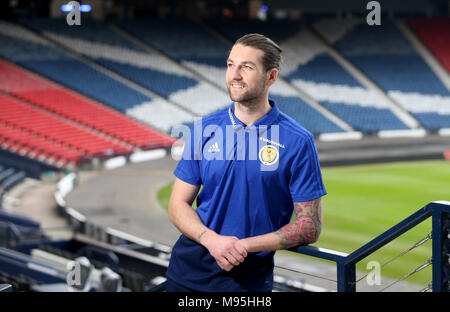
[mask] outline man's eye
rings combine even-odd
[[[243,67],[248,70],[254,69],[250,66],[246,65]]]
[[[234,64],[229,63],[228,62],[227,67],[230,67]]]

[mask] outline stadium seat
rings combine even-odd
[[[267,35],[280,45],[285,56],[285,62],[280,69],[280,75],[287,79],[291,84],[305,92],[324,107],[349,124],[356,130],[368,133],[389,129],[404,129],[408,128],[395,116],[377,95],[373,94],[358,82],[327,53],[325,45],[321,42],[297,21],[273,21],[263,22],[256,20],[225,21],[209,21],[213,26],[232,41],[247,33],[261,33]],[[321,113],[300,100],[292,101],[288,93],[284,90],[271,90],[271,96],[279,99],[280,109],[287,113],[306,128],[315,134],[330,132],[342,132],[345,131]]]
[[[441,63],[446,70],[450,73],[450,39],[448,31],[450,28],[450,18],[446,17],[435,17],[433,18],[420,18],[408,19],[408,24],[416,34]]]
[[[175,105],[161,98],[156,98],[143,93],[115,78],[76,58],[57,48],[35,34],[15,24],[0,21],[0,45],[2,45],[0,56],[18,65],[41,75],[79,93],[139,120],[151,126],[167,132],[174,125],[194,120],[194,115],[180,109]]]
[[[9,212],[2,210],[0,210],[0,221],[7,223],[9,222],[19,226],[31,228],[38,230],[40,230],[40,224],[26,216],[20,215],[15,213]]]
[[[122,289],[122,279],[119,274],[118,274],[107,267],[104,267],[101,271],[101,275],[100,282],[99,291],[108,292],[120,292]]]
[[[37,136],[54,143],[63,145],[79,151],[88,156],[95,156],[104,157],[133,152],[132,149],[122,144],[101,136],[90,130],[74,124],[70,122],[15,99],[0,94],[0,101],[3,105],[0,106],[0,121],[5,125],[11,128],[30,133],[34,136]]]
[[[355,20],[353,27],[347,29],[345,33],[334,43],[335,47],[350,61],[359,68],[401,106],[412,114],[423,126],[431,131],[436,131],[441,128],[450,128],[450,92],[432,71],[410,43],[401,32],[394,20],[385,20],[383,24],[374,28],[367,25],[364,20]],[[333,28],[337,28],[340,20],[330,21],[327,28],[319,29],[325,37],[329,36],[328,32],[332,32]]]
[[[74,280],[72,284],[69,286],[72,286],[75,290],[80,291],[86,292],[89,291],[92,285],[92,279],[93,275],[92,275],[94,267],[93,266],[88,258],[84,257],[79,257],[74,260],[73,266],[74,270],[79,269],[79,280]]]
[[[4,74],[0,76],[0,89],[13,95],[19,97],[28,102],[85,125],[129,143],[142,149],[169,146],[173,143],[174,139],[133,120],[116,111],[104,106],[78,94],[46,80],[14,65],[8,62],[0,61],[0,69]]]
[[[13,168],[8,168],[0,172],[0,183],[3,183],[7,178],[11,177],[15,173],[15,169]]]
[[[56,143],[54,143],[43,138],[15,128],[9,127],[2,123],[0,123],[0,142],[2,142],[4,147],[8,148],[9,147],[16,150],[20,154],[31,158],[40,159],[54,163],[63,162],[60,164],[65,164],[72,163],[76,165],[82,160],[83,154],[78,151]]]
[[[12,292],[13,290],[13,288],[11,284],[0,284],[0,292]]]
[[[149,52],[130,40],[124,37],[106,25],[98,21],[86,19],[82,28],[76,29],[67,27],[62,19],[24,19],[23,23],[40,31],[61,43],[68,45],[77,52],[92,58],[97,62],[129,79],[134,81],[159,94],[167,98],[173,93],[179,90],[189,88],[197,84],[195,80],[190,77],[189,73],[173,64],[153,53]]]
[[[200,115],[205,115],[222,108],[228,104],[229,100],[225,92],[219,90],[215,91],[214,101],[204,95],[204,84],[182,66],[170,61],[159,54],[143,48],[113,29],[100,22],[87,19],[82,29],[68,29],[60,19],[27,19],[22,21],[29,26],[43,32],[51,38],[92,59],[99,64],[140,85],[188,110]],[[210,92],[214,92],[214,88],[210,88]],[[188,92],[190,96],[184,96]]]
[[[170,20],[160,19],[147,19],[143,20],[135,20],[124,23],[118,23],[118,25],[150,46],[160,51],[190,70],[184,73],[194,71],[197,75],[201,75],[202,79],[195,78],[194,74],[189,74],[190,79],[197,79],[196,85],[177,92],[172,92],[169,98],[173,101],[199,115],[204,116],[224,108],[231,103],[225,89],[225,66],[229,48],[227,44],[219,40],[209,33],[200,25],[185,19]],[[201,80],[206,79],[209,83]],[[211,84],[218,86],[214,88]]]
[[[5,179],[0,185],[0,203],[2,200],[2,198],[5,191],[7,191],[19,183],[26,177],[26,173],[23,171],[19,171],[17,172]]]

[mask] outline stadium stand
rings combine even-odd
[[[14,251],[9,251],[0,247],[0,264],[12,258],[18,260],[15,265],[8,267],[9,281],[15,281],[18,276],[18,269],[22,267],[22,263],[38,263],[58,273],[52,275],[62,279],[51,279],[46,275],[40,275],[38,269],[34,270],[33,265],[27,265],[32,269],[23,271],[23,276],[31,279],[26,284],[35,291],[147,291],[157,283],[165,274],[166,267],[159,262],[157,258],[143,253],[125,248],[97,242],[77,237],[69,240],[49,240],[45,238],[26,241],[15,246]],[[68,266],[72,261],[79,262],[82,275],[78,284],[70,286],[66,282],[66,276],[69,271]]]
[[[352,126],[356,130],[368,133],[372,133],[380,130],[395,129],[408,129],[389,109],[384,101],[373,92],[364,87],[334,60],[326,51],[325,45],[319,40],[304,26],[297,22],[281,21],[265,22],[250,20],[243,20],[237,23],[228,21],[213,22],[214,27],[228,36],[231,40],[235,40],[246,33],[255,32],[261,32],[278,42],[284,53],[286,61],[281,70],[280,74],[292,84],[305,92],[330,111]],[[292,104],[288,102],[281,108],[310,130],[309,123],[323,122],[323,117],[320,121],[315,118],[303,118],[303,111],[292,112],[290,108]],[[343,131],[335,128],[324,132],[336,132]]]
[[[85,155],[95,157],[93,156],[102,157],[111,156],[121,154],[131,153],[132,149],[122,143],[113,141],[113,140],[100,135],[88,129],[67,121],[61,118],[34,107],[21,101],[0,93],[0,120],[5,126],[19,131],[23,131],[58,144],[64,145],[81,152]],[[25,140],[32,137],[22,137]]]
[[[62,170],[60,167],[56,166],[56,164],[52,165],[39,160],[28,157],[23,156],[19,153],[7,150],[2,144],[0,147],[0,167],[5,168],[11,167],[25,172],[27,177],[38,180],[41,179],[42,174],[47,171],[51,171],[56,173]]]
[[[13,291],[12,286],[11,284],[0,284],[0,292],[11,292]]]
[[[119,24],[121,27],[135,35],[150,45],[167,54],[193,70],[207,69],[209,64],[211,72],[204,72],[205,77],[208,77],[212,81],[216,81],[217,78],[223,81],[225,75],[215,76],[215,72],[225,69],[226,60],[228,55],[229,47],[226,43],[213,36],[200,25],[186,19],[147,19],[143,20],[135,20]],[[152,28],[152,32],[147,30]]]
[[[169,146],[173,143],[174,139],[166,135],[153,130],[129,118],[118,112],[86,98],[60,86],[46,80],[16,66],[10,63],[0,60],[0,90],[22,99],[28,102],[60,115],[131,144],[142,149],[146,149]],[[70,156],[69,159],[77,163],[82,155],[74,159]]]
[[[26,241],[45,238],[38,223],[30,219],[29,217],[5,210],[7,206],[3,207],[3,201],[4,195],[14,187],[23,181],[27,177],[27,173],[23,168],[15,167],[2,163],[2,159],[0,159],[0,247],[15,248],[17,245]]]
[[[1,210],[0,209],[0,246],[7,248],[15,248],[20,244],[34,240],[46,239],[47,238],[45,234],[43,234],[41,227],[38,223],[25,216]]]
[[[145,1],[96,1],[91,12],[82,13],[82,27],[68,27],[60,0],[45,6],[43,0],[24,5],[21,1],[3,1],[0,16],[14,22],[0,21],[0,291],[126,291],[162,291],[172,248],[134,235],[132,229],[139,227],[140,212],[134,214],[142,196],[148,213],[148,199],[173,169],[164,162],[153,162],[152,166],[132,164],[124,173],[134,180],[143,175],[156,181],[140,196],[131,182],[125,188],[122,173],[116,172],[95,184],[91,176],[105,173],[93,166],[81,166],[86,162],[94,163],[93,157],[105,160],[102,170],[117,168],[127,162],[133,163],[160,157],[147,150],[170,147],[176,140],[166,134],[180,124],[191,125],[193,121],[222,109],[230,104],[225,82],[226,62],[232,43],[245,33],[264,33],[281,45],[285,59],[278,81],[270,88],[270,98],[276,101],[280,109],[317,136],[321,164],[353,164],[404,159],[440,158],[450,130],[450,87],[436,71],[405,27],[409,27],[450,74],[449,18],[411,18],[404,21],[383,19],[383,25],[369,28],[364,18],[347,18],[342,16],[366,16],[365,8],[351,8],[346,0],[336,6],[332,0],[320,4],[335,7],[336,11],[307,8],[309,1],[295,3],[299,10],[284,9],[282,4],[269,1],[260,8],[252,1],[217,1],[218,5],[204,1],[166,1],[162,4]],[[433,290],[440,274],[447,291],[449,269],[447,264],[449,241],[442,239],[449,231],[449,207],[425,207],[357,250],[358,256],[402,233],[428,215],[433,218],[433,253]],[[25,194],[27,178],[40,179],[48,174],[50,178],[65,175],[56,186],[50,209],[57,209],[66,221],[63,231],[72,231],[69,239],[51,238],[48,234],[60,228],[42,226],[30,217],[44,196],[32,194],[19,198],[18,193]],[[339,262],[337,282],[337,291],[356,291],[353,262],[344,262],[345,254],[312,246],[297,248],[298,253]],[[78,210],[66,196],[84,179],[89,180],[88,193],[104,196],[109,185],[118,185],[135,198],[126,201],[135,209],[131,210],[113,195],[103,203],[88,199],[90,207]],[[291,274],[297,270],[277,266],[283,270],[289,270],[289,276],[274,274],[274,291],[322,291],[327,289],[308,285]],[[400,4],[382,4],[390,16],[419,16],[435,14],[438,5],[429,11],[425,0],[407,2],[400,14]],[[390,130],[394,133],[427,133],[423,139],[388,140]],[[119,230],[110,225],[96,224],[95,213],[104,219],[117,219],[125,225]],[[81,281],[72,285],[67,278],[72,264],[81,268]],[[155,242],[165,235],[160,228],[170,228],[153,217],[153,224],[144,222],[146,232],[160,222]],[[127,217],[116,217],[113,208],[117,202]],[[422,13],[416,15],[409,9],[420,5]],[[13,208],[17,204],[23,212],[27,215],[16,214]],[[90,172],[79,177],[76,171],[86,169]],[[313,267],[326,280],[324,269]],[[160,209],[155,199],[150,208]],[[35,195],[31,204],[24,200]],[[36,16],[60,16],[53,19]],[[403,155],[395,155],[401,148]]]
[[[319,111],[304,101],[290,84],[281,79],[271,88],[270,97],[276,100],[279,106],[280,110],[286,113],[297,121],[307,129],[316,135],[321,133],[336,132],[341,132],[345,131],[342,127],[331,120],[324,115],[323,111]],[[207,23],[229,40],[230,44],[246,33],[262,33],[272,38],[280,44],[289,62],[293,59],[291,56],[299,54],[296,52],[292,53],[292,49],[287,48],[281,43],[295,37],[299,30],[299,22],[279,21],[263,22],[256,20],[239,20],[234,23],[227,21],[208,20]],[[283,77],[292,64],[283,64],[280,74]]]
[[[144,41],[167,54],[185,66],[196,72],[211,82],[224,88],[224,80],[226,68],[225,63],[232,43],[218,38],[202,25],[186,20],[173,20],[175,21],[154,19],[150,20],[132,21],[121,26]],[[292,88],[287,84],[280,81],[279,80],[271,93],[271,97],[279,103],[281,110],[290,113],[290,115],[298,120],[309,130],[315,134],[327,132],[339,132],[344,130],[328,119],[304,102]],[[153,32],[146,31],[149,27],[156,30]]]
[[[151,97],[114,78],[56,47],[32,32],[18,25],[1,21],[0,26],[0,43],[2,47],[0,51],[0,56],[10,61],[39,74],[47,78],[98,101],[161,130],[169,131],[172,126],[186,122],[192,122],[194,115],[182,110],[161,98]]]
[[[75,31],[58,20],[34,19],[26,22],[27,26],[34,28],[50,38],[93,60],[108,69],[166,98],[170,102],[159,103],[162,99],[152,99],[141,93],[145,100],[127,101],[129,108],[120,107],[115,96],[111,99],[99,92],[92,92],[93,88],[72,86],[74,79],[60,78],[59,82],[163,130],[169,131],[173,125],[192,121],[194,117],[207,115],[230,104],[225,90],[220,90],[203,81],[204,77],[209,83],[224,87],[222,82],[226,68],[224,64],[231,42],[242,34],[258,30],[270,36],[280,43],[289,62],[283,66],[282,73],[289,83],[279,80],[272,90],[271,97],[278,102],[281,110],[287,113],[315,134],[355,130],[370,134],[382,130],[409,129],[389,108],[385,101],[372,91],[363,86],[326,53],[326,47],[307,30],[293,22],[264,23],[256,21],[243,20],[235,23],[223,22],[208,22],[218,31],[224,33],[230,42],[223,41],[202,25],[186,20],[172,20],[152,19],[132,21],[117,24],[130,33],[130,38],[99,22],[87,20],[82,31]],[[303,91],[330,112],[352,127],[345,129],[299,96],[296,88]],[[337,34],[321,33],[326,37],[338,41],[356,24],[352,21],[337,31],[331,28]],[[99,75],[106,75],[53,47],[53,54],[58,54],[82,67]],[[433,122],[428,122],[427,129],[446,128],[444,120],[437,127],[434,120],[440,116],[433,116]],[[42,39],[31,32],[21,29],[28,34],[20,37],[36,42]],[[150,48],[146,48],[132,40],[134,36]],[[158,53],[165,54],[177,62],[179,66]],[[422,114],[422,124],[430,117]],[[388,93],[392,98],[396,96],[396,91]],[[330,31],[316,25],[317,30]],[[51,78],[51,73],[39,73]],[[128,90],[136,96],[137,90]],[[49,66],[45,66],[44,71],[49,71]],[[2,32],[10,35],[11,30]],[[176,117],[169,121],[171,114]],[[128,88],[124,83],[120,88]],[[149,27],[155,31],[148,32]],[[156,115],[163,116],[157,120]],[[7,24],[13,28],[18,26]]]
[[[204,30],[200,25],[184,19],[171,20],[155,19],[147,19],[145,20],[136,20],[125,23],[117,23],[118,26],[140,41],[179,64],[180,68],[185,68],[182,72],[191,72],[190,77],[198,81],[195,86],[170,95],[170,99],[189,109],[201,117],[222,109],[231,103],[227,94],[224,81],[225,73],[225,63],[228,51],[228,46]],[[151,33],[147,29],[152,29]]]
[[[421,40],[442,64],[449,74],[450,72],[450,39],[449,41],[450,18],[441,17],[439,18],[422,18],[408,19],[408,24],[414,31],[418,35]]]
[[[450,127],[450,93],[414,49],[398,28],[394,20],[385,20],[383,24],[374,29],[367,25],[364,20],[355,19],[348,23],[352,25],[347,28],[340,38],[334,42],[334,47],[378,85],[387,92],[387,94],[406,110],[410,112],[426,129],[433,131]],[[338,20],[326,20],[328,28],[315,26],[324,37],[328,37],[326,32],[338,28],[342,21]]]
[[[157,53],[145,48],[120,34],[113,29],[99,22],[87,20],[82,29],[75,29],[68,27],[61,20],[35,19],[26,21],[26,24],[45,33],[49,37],[84,55],[93,59],[98,63],[119,74],[135,82],[190,111],[198,115],[208,114],[228,105],[229,100],[225,92],[210,87],[208,93],[204,92],[207,87],[187,70]],[[190,97],[180,96],[187,93],[192,95]],[[215,92],[212,101],[210,95]]]
[[[17,184],[21,182],[26,176],[26,175],[25,171],[16,169],[11,167],[4,167],[0,165],[0,210],[2,207],[2,200],[5,193],[6,192]]]
[[[46,161],[62,167],[70,163],[76,165],[80,163],[83,158],[83,154],[80,152],[69,148],[57,143],[52,142],[38,136],[14,128],[8,127],[4,124],[0,123],[0,127],[1,131],[0,136],[0,140],[2,147],[19,154],[25,156],[43,161]]]
[[[204,116],[229,104],[226,93],[214,88],[202,81],[201,77],[216,85],[222,85],[225,69],[224,63],[230,46],[199,24],[186,20],[146,19],[117,24],[147,45],[153,47],[178,62],[180,66],[168,60],[157,52],[153,52],[102,23],[87,19],[82,30],[74,31],[59,20],[33,19],[26,22],[27,26],[37,29],[50,38],[93,60],[112,71],[143,86],[169,100],[151,98],[135,90],[56,48],[32,32],[9,23],[3,22],[0,40],[7,41],[6,49],[2,49],[2,56],[58,82],[162,130],[169,131],[174,124],[189,123],[196,116]],[[295,88],[304,91],[326,109],[358,131],[371,133],[382,130],[405,129],[409,128],[390,110],[385,101],[372,91],[363,86],[326,53],[324,45],[307,30],[293,22],[280,21],[264,23],[258,21],[241,20],[230,22],[207,22],[233,42],[240,34],[256,31],[265,33],[280,43],[289,61],[283,66],[282,73],[289,83],[280,82],[275,85],[270,96],[279,103],[280,108],[315,134],[347,131],[305,101],[295,92]],[[354,51],[364,54],[364,49],[359,51],[357,47],[366,43],[364,25],[358,25],[359,21],[350,19],[344,22],[329,20],[315,22],[314,27],[351,61],[431,131],[449,127],[447,106],[448,92],[415,53],[392,21],[384,24],[384,28],[388,30],[390,43],[384,43],[383,53],[392,56],[390,62],[384,57],[379,66],[374,66],[372,61],[365,62],[362,57],[356,57]],[[406,52],[415,68],[408,70],[416,73],[413,78],[399,77],[385,81],[383,67],[390,68],[396,63],[396,74],[402,71],[394,56],[399,50],[403,56]],[[63,67],[70,69],[71,75],[64,75]],[[81,75],[90,79],[72,79]],[[430,82],[423,88],[422,80]],[[19,49],[26,44],[28,49]],[[419,78],[417,72],[424,72]],[[422,90],[415,87],[422,84]],[[211,101],[211,91],[215,100]],[[419,101],[426,103],[418,106]],[[373,52],[368,57],[375,57]],[[148,32],[149,27],[155,31]]]

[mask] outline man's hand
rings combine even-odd
[[[211,230],[207,230],[206,232],[202,233],[200,238],[200,242],[210,253],[215,259],[220,268],[226,271],[230,271],[233,267],[238,265],[243,262],[246,256],[247,256],[247,252],[237,237],[231,236],[226,236],[220,235]]]

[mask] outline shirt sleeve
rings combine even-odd
[[[202,144],[201,140],[202,136],[197,134],[198,130],[196,126],[192,127],[188,138],[186,141],[182,156],[174,172],[174,175],[185,182],[194,185],[201,185],[202,181],[200,172],[201,148]]]
[[[327,194],[322,178],[317,150],[315,144],[314,139],[311,134],[302,144],[299,144],[300,147],[298,153],[294,159],[291,168],[291,178],[289,186],[292,198],[294,202],[301,202],[313,200]]]

